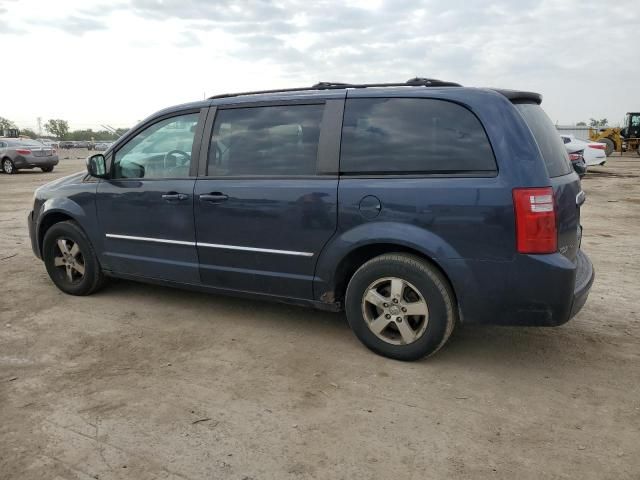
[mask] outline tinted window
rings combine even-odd
[[[195,113],[165,119],[152,125],[136,135],[130,140],[116,153],[115,158],[114,178],[176,178],[189,176],[193,138],[199,115]]]
[[[546,165],[549,177],[555,177],[570,174],[573,170],[563,143],[560,139],[557,130],[551,121],[539,105],[530,103],[523,103],[521,104],[516,104],[516,108],[520,111],[535,138]]]
[[[208,175],[213,176],[246,175],[312,175],[316,173],[317,154],[320,128],[324,105],[296,105],[294,106],[274,106],[218,110],[211,139],[208,163]]]
[[[340,170],[344,173],[418,173],[495,172],[496,166],[492,150],[483,128],[478,119],[468,110],[456,104],[440,100],[426,99],[377,98],[373,99],[349,99],[346,104],[342,136]]]

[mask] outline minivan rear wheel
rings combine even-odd
[[[58,288],[68,294],[81,296],[91,294],[102,286],[104,282],[104,276],[97,258],[88,238],[79,226],[74,221],[66,221],[55,224],[47,230],[43,243],[43,257],[47,271],[51,279]]]
[[[457,314],[453,292],[447,280],[438,269],[418,256],[401,253],[393,253],[379,256],[367,262],[358,269],[351,279],[346,292],[345,307],[348,321],[356,336],[371,350],[384,356],[400,360],[414,360],[433,354],[445,344],[452,332],[457,321]]]

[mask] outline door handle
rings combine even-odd
[[[201,201],[212,203],[219,203],[228,200],[228,196],[219,192],[213,192],[215,193],[205,194],[201,194],[199,197]]]
[[[168,192],[167,194],[163,194],[162,197],[165,201],[181,201],[185,200],[189,197],[187,194],[172,192]]]

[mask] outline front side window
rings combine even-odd
[[[495,159],[486,134],[479,120],[467,109],[454,103],[434,99],[414,98],[361,98],[363,99],[347,99],[343,124],[340,163],[340,171],[344,174],[367,174],[492,173],[496,171]]]
[[[168,118],[152,125],[135,136],[116,152],[114,163],[114,178],[175,178],[188,177],[190,168],[192,147],[199,114],[194,113]]]
[[[318,145],[324,105],[291,105],[287,106],[274,106],[224,109],[217,112],[211,139],[208,160],[208,176],[217,176],[314,175],[316,171]]]

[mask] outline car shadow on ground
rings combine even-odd
[[[494,368],[498,366],[508,367],[513,364],[532,365],[538,368],[554,369],[554,365],[585,362],[585,357],[600,355],[598,341],[589,342],[593,350],[576,350],[576,336],[584,336],[579,320],[573,320],[562,327],[512,327],[472,324],[459,326],[443,349],[431,357],[421,360],[429,364],[468,364],[475,369]],[[308,335],[323,335],[322,339],[313,340],[333,342],[341,338],[358,348],[357,341],[351,333],[344,313],[335,313],[281,303],[229,296],[221,294],[204,293],[117,279],[98,294],[103,297],[111,297],[114,301],[135,300],[145,303],[151,298],[162,303],[168,308],[194,312],[207,318],[211,311],[222,317],[228,316],[237,319],[246,319],[247,328],[261,328],[261,324],[270,331],[275,328],[282,328],[284,332],[293,329],[299,331],[308,328]],[[363,354],[370,353],[362,347]]]

